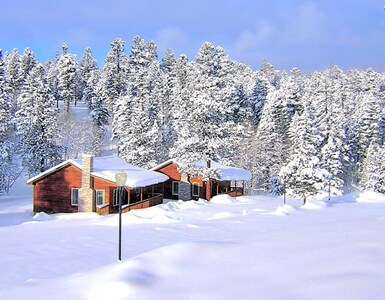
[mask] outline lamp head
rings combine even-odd
[[[126,185],[125,184],[127,179],[127,174],[122,170],[121,170],[115,174],[115,179],[117,186],[121,187]]]

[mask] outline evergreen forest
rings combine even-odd
[[[176,56],[170,48],[159,60],[156,44],[136,36],[128,48],[124,40],[117,38],[111,44],[102,66],[98,66],[90,48],[86,48],[81,58],[71,53],[65,43],[53,59],[43,63],[38,62],[32,49],[27,48],[20,52],[16,49],[0,54],[0,191],[5,193],[22,171],[33,176],[67,159],[80,157],[82,153],[91,153],[97,156],[116,154],[134,165],[150,168],[171,158],[186,162],[182,167],[194,172],[194,161],[211,159],[221,163],[242,167],[252,171],[253,179],[249,186],[250,190],[262,190],[278,194],[283,193],[303,199],[322,193],[340,195],[353,189],[365,189],[385,193],[385,75],[370,68],[359,70],[342,70],[336,66],[304,75],[298,68],[285,71],[276,70],[270,62],[262,61],[259,69],[253,70],[245,64],[230,59],[223,48],[207,42],[202,44],[193,60],[183,54]],[[87,119],[78,119],[75,113],[80,106],[87,110]],[[215,178],[215,172],[207,175]]]

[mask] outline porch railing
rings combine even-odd
[[[235,197],[242,196],[244,191],[243,188],[244,187],[239,187],[235,188],[231,188],[233,189],[229,191],[225,194],[227,194],[232,197]]]
[[[96,209],[97,214],[102,215],[109,214],[110,210],[109,208],[109,204],[107,203],[102,205],[98,205],[97,204]]]
[[[155,205],[162,204],[163,202],[163,194],[154,193],[154,195],[150,198],[145,199],[141,201],[127,205],[126,205],[122,211],[124,213],[134,209],[138,209],[150,207]]]
[[[130,204],[125,204],[127,205],[122,206],[122,212],[124,213],[134,209],[138,209],[150,207],[155,205],[162,204],[163,202],[163,194],[159,193],[155,193],[152,197],[145,199],[141,201]],[[96,210],[97,214],[102,215],[108,214],[111,213],[115,213],[118,211],[115,209],[111,209],[110,205],[108,203],[106,204],[96,206]]]

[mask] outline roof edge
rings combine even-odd
[[[29,179],[28,178],[27,184],[31,185],[32,184],[42,178],[50,174],[55,172],[68,165],[72,165],[80,169],[81,171],[82,167],[81,164],[79,164],[73,160],[71,159],[69,159],[41,173]]]
[[[150,169],[152,171],[158,171],[159,169],[164,167],[168,165],[173,163],[178,164],[175,159],[171,159],[167,160],[162,163],[161,163],[158,165]]]

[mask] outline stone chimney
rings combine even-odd
[[[94,198],[94,194],[93,185],[92,181],[91,174],[93,167],[93,159],[92,155],[84,154],[82,158],[82,183],[81,188],[79,193],[79,197],[78,212],[93,212],[96,210]]]

